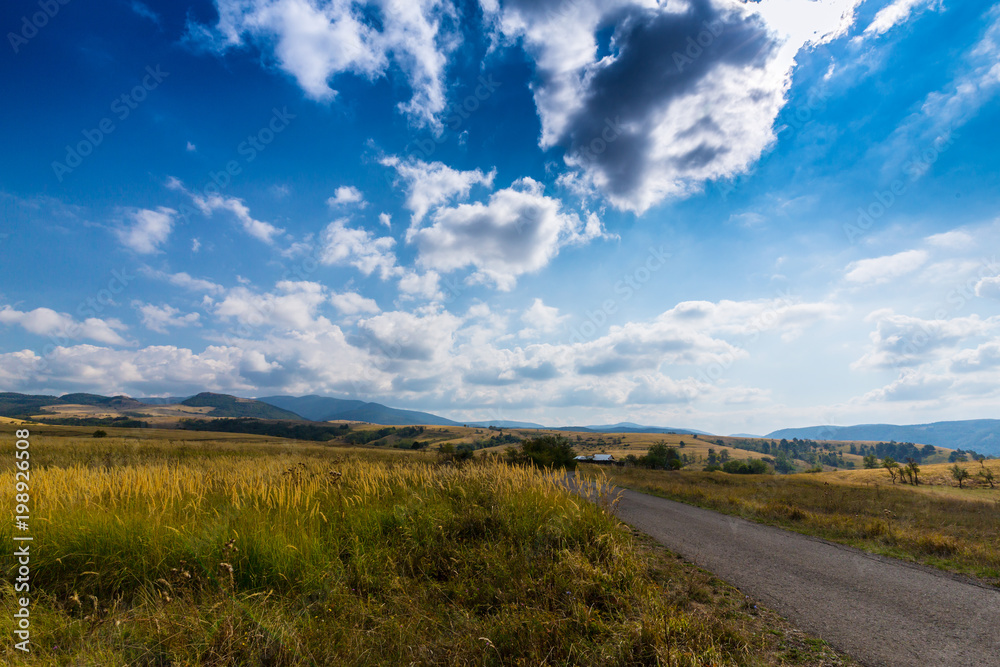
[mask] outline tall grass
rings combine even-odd
[[[33,664],[168,665],[325,665],[476,664],[701,665],[780,664],[759,656],[761,642],[741,632],[740,623],[703,613],[664,593],[629,533],[599,506],[568,493],[561,475],[492,461],[457,468],[410,455],[358,453],[322,447],[227,442],[219,448],[192,449],[183,443],[52,441],[34,441],[33,508]],[[14,593],[9,583],[2,589],[3,627],[10,637]],[[7,641],[1,654],[12,661],[15,653]],[[10,544],[11,528],[3,525],[0,538]]]

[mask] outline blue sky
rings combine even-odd
[[[39,393],[82,391],[150,396],[216,391],[248,396],[312,393],[360,398],[467,419],[518,419],[560,424],[628,421],[758,434],[784,426],[993,418],[1000,393],[1000,151],[1000,6],[939,0],[719,0],[518,2],[235,0],[196,3],[110,2],[97,9],[75,0],[7,3],[1,10],[3,104],[0,173],[0,390]]]

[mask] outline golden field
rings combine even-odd
[[[737,591],[635,536],[608,513],[611,497],[606,486],[600,504],[585,502],[565,489],[561,474],[511,466],[486,458],[460,467],[438,461],[436,454],[380,448],[348,448],[278,439],[152,429],[114,429],[108,438],[83,437],[71,427],[46,427],[31,436],[32,630],[32,653],[18,662],[36,665],[491,665],[510,664],[653,665],[722,665],[845,664],[822,643],[799,634],[772,613],[756,609]],[[1,592],[4,630],[11,637],[14,596],[9,569]],[[5,470],[13,466],[13,427],[0,427]],[[10,641],[0,651],[5,661],[16,659]],[[11,544],[10,523],[0,533]]]

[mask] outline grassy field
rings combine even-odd
[[[684,471],[673,472],[623,468],[601,469],[616,484],[862,548],[871,552],[892,556],[980,578],[993,585],[1000,585],[1000,488],[992,489],[984,482],[969,479],[960,490],[949,472],[950,464],[922,466],[919,486],[892,484],[886,470],[863,470],[790,475],[737,475]],[[984,462],[1000,479],[1000,460]],[[980,468],[980,463],[962,463],[974,475]],[[595,466],[586,466],[594,474]]]
[[[45,427],[31,438],[32,652],[25,658],[5,642],[0,661],[42,665],[514,665],[731,665],[846,664],[820,641],[802,635],[725,584],[633,534],[600,506],[585,502],[565,491],[558,475],[486,461],[459,467],[438,464],[433,454],[380,448],[343,448],[276,439],[145,429],[101,439],[83,437],[71,427]],[[12,638],[14,605],[13,566],[8,558],[2,590],[3,632]],[[13,471],[13,427],[0,427],[5,475]],[[12,545],[10,523],[0,529],[0,538]]]

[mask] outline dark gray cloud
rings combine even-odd
[[[588,168],[599,170],[605,178],[605,189],[616,196],[629,197],[642,186],[647,170],[654,168],[652,152],[655,147],[648,139],[660,122],[660,114],[678,97],[695,93],[708,74],[721,65],[764,69],[776,45],[762,21],[754,15],[723,14],[707,0],[696,0],[685,12],[677,13],[634,7],[619,11],[608,18],[615,21],[613,44],[616,55],[596,67],[589,81],[582,107],[571,117],[558,142],[574,158]],[[697,142],[694,147],[670,158],[678,172],[700,171],[730,149],[718,142]],[[677,134],[681,138],[692,138],[703,134],[716,135],[722,130],[712,116],[713,109],[706,107]]]

